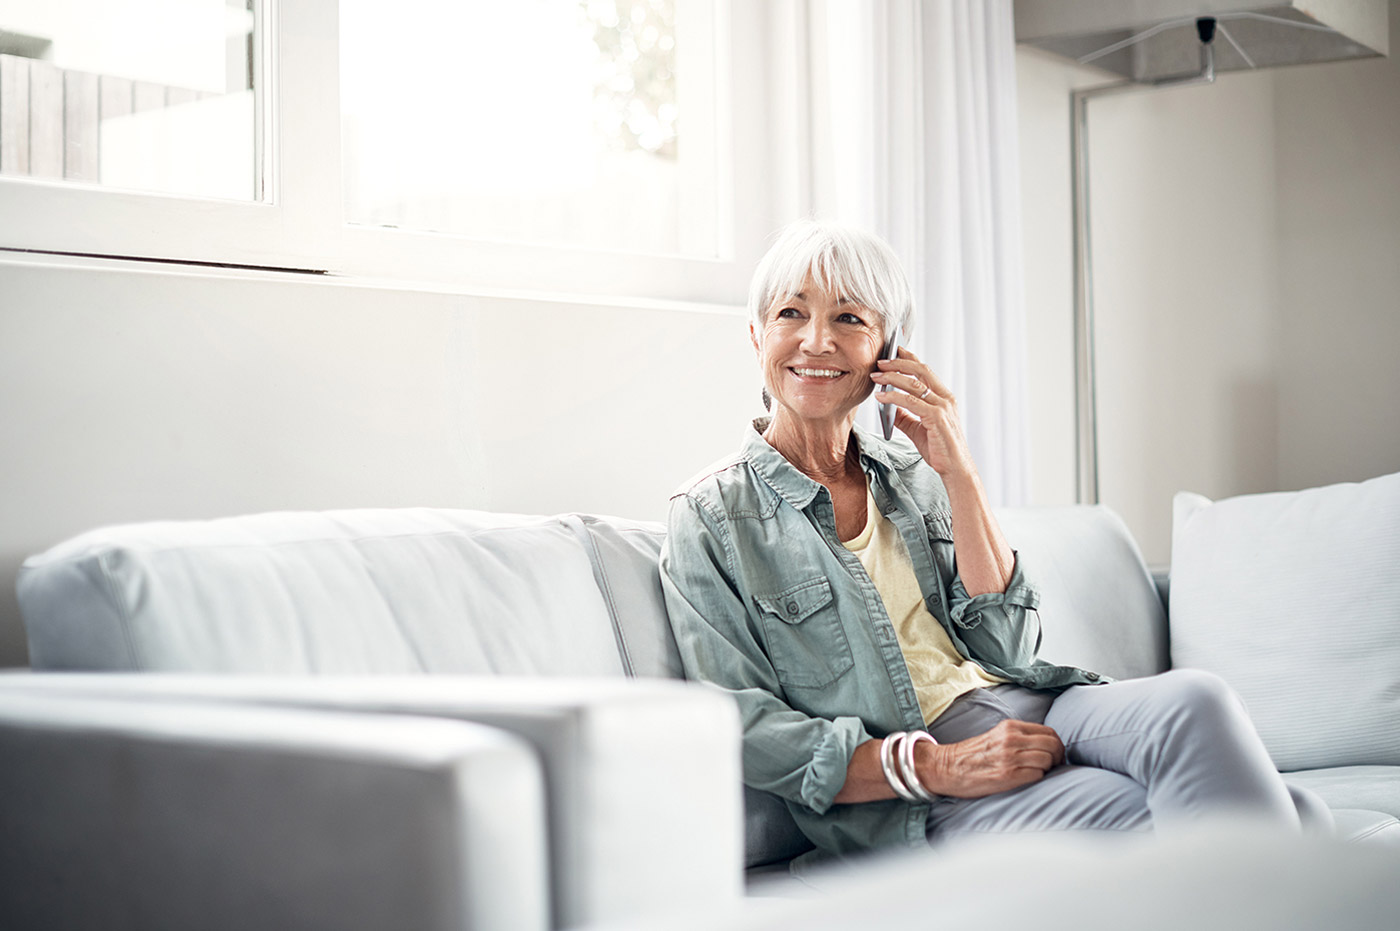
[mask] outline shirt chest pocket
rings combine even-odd
[[[799,583],[776,594],[755,596],[769,649],[769,657],[780,681],[786,688],[820,688],[830,684],[851,669],[854,663],[850,645],[836,607],[829,581],[823,576]]]

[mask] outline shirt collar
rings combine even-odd
[[[862,460],[872,460],[879,463],[887,469],[897,471],[907,468],[920,460],[921,456],[909,441],[902,434],[896,433],[889,442],[867,431],[857,424],[852,428]]]
[[[801,510],[809,506],[823,486],[800,471],[764,439],[762,434],[772,420],[766,416],[755,419],[747,430],[741,449],[742,456],[781,497],[796,509]],[[853,435],[863,467],[872,461],[887,470],[905,469],[921,458],[912,445],[889,442],[873,435],[857,425],[853,427]]]

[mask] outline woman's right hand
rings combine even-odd
[[[920,743],[916,767],[920,779],[928,790],[936,794],[961,798],[977,798],[1009,790],[1038,781],[1048,770],[1064,761],[1065,748],[1056,732],[1048,726],[1016,720],[1004,720],[983,734],[955,743],[935,745]]]

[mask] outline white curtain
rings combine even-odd
[[[992,503],[999,505],[1028,504],[1029,478],[1025,333],[1012,0],[813,0],[808,7],[808,59],[811,126],[811,212],[856,222],[887,238],[903,261],[915,292],[916,322],[908,345],[948,384],[958,399],[970,445]],[[872,407],[861,415],[868,426],[877,423]]]

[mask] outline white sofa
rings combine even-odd
[[[1080,931],[1088,924],[1139,931],[1373,931],[1394,927],[1400,910],[1400,850],[1282,833],[1226,820],[1201,824],[1173,836],[1065,834],[979,836],[951,841],[931,851],[868,858],[845,867],[827,868],[809,877],[814,886],[801,895],[723,903],[712,908],[655,921],[610,924],[611,931],[849,931],[871,927],[923,931],[986,926],[1044,931]]]
[[[133,760],[169,765],[169,754],[149,748],[167,739],[230,754],[216,728],[201,736],[201,716],[230,706],[259,709],[268,728],[292,712],[310,733],[316,719],[405,717],[419,723],[485,729],[525,753],[539,785],[538,832],[523,815],[518,830],[503,830],[498,805],[528,806],[456,778],[451,803],[481,816],[460,824],[455,843],[496,853],[461,858],[460,873],[392,924],[404,928],[471,928],[566,927],[737,898],[743,893],[743,820],[738,715],[730,700],[705,686],[674,680],[679,668],[663,615],[634,610],[626,600],[654,588],[659,527],[573,516],[551,518],[426,509],[259,515],[206,522],[148,524],[94,530],[27,561],[19,586],[34,673],[0,676],[0,709],[13,706],[13,728],[27,733],[44,699],[106,703],[138,721],[151,705],[182,708],[189,726],[181,734],[150,734],[114,711],[99,735],[72,729],[67,764],[91,769],[95,780],[121,785]],[[129,896],[159,903],[151,873],[115,856],[120,833],[98,809],[70,808],[44,768],[11,767],[11,791],[0,793],[0,828],[13,855],[45,857],[55,864],[59,888],[16,900],[0,873],[0,928],[14,915],[65,919],[71,888],[102,899],[84,914],[120,911]],[[445,843],[431,818],[401,825],[378,846],[325,844],[320,852],[321,884],[304,885],[298,866],[308,847],[242,841],[281,834],[274,805],[247,811],[248,819],[267,815],[263,833],[246,824],[238,837],[209,834],[207,824],[168,819],[154,846],[199,852],[184,864],[196,886],[253,863],[284,882],[268,900],[285,902],[281,927],[384,928],[380,913],[332,909],[313,923],[297,899],[361,889],[364,873],[412,848],[421,863]],[[307,768],[242,786],[244,796],[278,793],[280,782],[328,777],[311,744],[281,768]],[[15,812],[30,797],[67,820],[61,833]],[[380,893],[403,900],[419,894],[411,870],[379,883]],[[212,911],[201,927],[248,927],[246,914]],[[451,824],[454,809],[443,803],[439,818]],[[128,749],[85,748],[89,741]],[[181,926],[170,914],[156,925]]]
[[[490,726],[531,747],[544,782],[549,921],[561,927],[716,904],[739,898],[742,873],[776,869],[806,847],[777,799],[739,790],[736,717],[728,699],[702,686],[664,681],[680,674],[656,574],[662,526],[586,515],[539,517],[422,509],[261,515],[204,522],[133,525],[92,531],[25,561],[18,585],[35,674],[0,677],[0,702],[95,701],[180,707],[195,715],[217,705],[327,716],[392,714]],[[1323,651],[1284,616],[1294,595],[1284,584],[1242,599],[1267,616],[1217,604],[1215,571],[1237,571],[1218,549],[1224,539],[1241,565],[1288,558],[1269,550],[1286,532],[1246,544],[1217,528],[1261,501],[1210,502],[1185,498],[1174,561],[1187,571],[1171,587],[1186,609],[1168,625],[1163,579],[1153,581],[1121,519],[1103,507],[1009,510],[999,514],[1008,537],[1042,584],[1043,655],[1122,677],[1150,675],[1177,663],[1215,668],[1240,689],[1289,779],[1317,790],[1333,809],[1343,837],[1373,843],[1400,843],[1400,760],[1394,723],[1400,720],[1400,667],[1386,642],[1398,618],[1393,557],[1400,538],[1400,475],[1334,491],[1319,507],[1322,524],[1360,510],[1388,530],[1358,536],[1370,559],[1392,559],[1382,571],[1352,573],[1370,609],[1331,627]],[[500,862],[488,884],[468,875],[450,900],[529,896],[529,868]],[[1328,695],[1348,671],[1357,687],[1344,695],[1358,724],[1317,729],[1317,717],[1335,714]],[[40,772],[25,791],[62,805]],[[1262,498],[1264,524],[1270,507],[1298,513],[1298,500]],[[122,778],[117,764],[94,753],[108,780]],[[33,825],[18,844],[45,845],[43,830]],[[181,673],[177,676],[110,675],[119,671]],[[68,870],[88,869],[81,847]],[[1296,566],[1274,564],[1276,573],[1301,576]],[[348,853],[327,847],[329,861]]]

